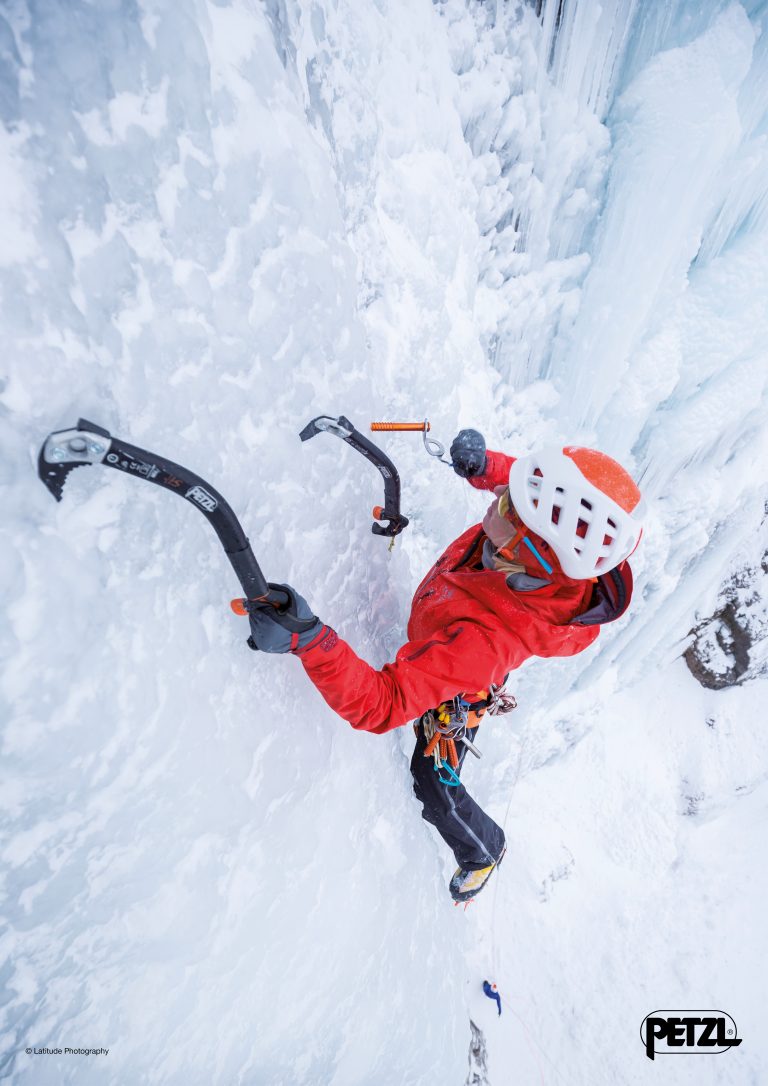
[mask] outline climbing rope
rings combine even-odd
[[[545,1080],[539,1054],[544,1058],[552,1069],[558,1081],[567,1085],[559,1069],[535,1038],[527,1023],[514,1008],[506,997],[502,996],[496,984],[492,986],[500,1001],[501,1006],[510,1012],[522,1027],[528,1048],[532,1054],[538,1070],[540,1082],[545,1086]],[[502,824],[502,828],[506,839],[507,824],[521,772],[524,756],[530,735],[530,728],[527,721],[522,733],[514,776],[511,786],[507,805]],[[491,963],[494,980],[498,975],[498,951],[496,918],[497,914],[499,881],[498,876],[494,884],[491,914]]]

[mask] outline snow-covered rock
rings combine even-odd
[[[691,644],[683,654],[690,671],[701,684],[709,689],[718,690],[764,675],[767,667],[768,609],[765,598],[765,584],[768,571],[768,553],[758,566],[745,566],[733,575],[721,590],[714,613],[695,627]]]

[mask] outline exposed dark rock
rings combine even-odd
[[[469,1052],[469,1071],[466,1079],[465,1086],[490,1086],[487,1064],[487,1049],[484,1034],[470,1018],[471,1038]]]
[[[722,588],[715,612],[691,631],[693,639],[684,656],[687,666],[695,678],[708,689],[722,689],[739,684],[766,672],[764,641],[768,635],[768,609],[764,597],[765,574],[768,569],[768,554],[759,565],[748,565],[739,570]]]

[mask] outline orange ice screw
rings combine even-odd
[[[440,734],[436,732],[432,737],[426,746],[424,752],[424,757],[428,757],[432,756],[440,740]]]
[[[389,432],[418,432],[422,433],[424,447],[429,455],[438,459],[449,466],[452,466],[452,461],[445,458],[445,448],[441,442],[427,436],[431,429],[430,422],[426,419],[422,422],[374,422],[370,424],[371,431],[378,432],[384,431]]]
[[[450,737],[447,741],[447,746],[448,760],[452,768],[455,769],[459,767],[459,761],[455,741]]]
[[[382,422],[372,422],[370,427],[372,432],[390,432],[397,431],[420,432],[429,431],[431,428],[429,421],[414,423]]]

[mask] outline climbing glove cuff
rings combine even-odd
[[[246,601],[251,631],[248,643],[252,649],[272,653],[285,653],[305,649],[325,629],[324,625],[312,612],[306,600],[289,585],[270,583],[270,587],[284,591],[289,596],[288,603],[278,609],[251,601]]]

